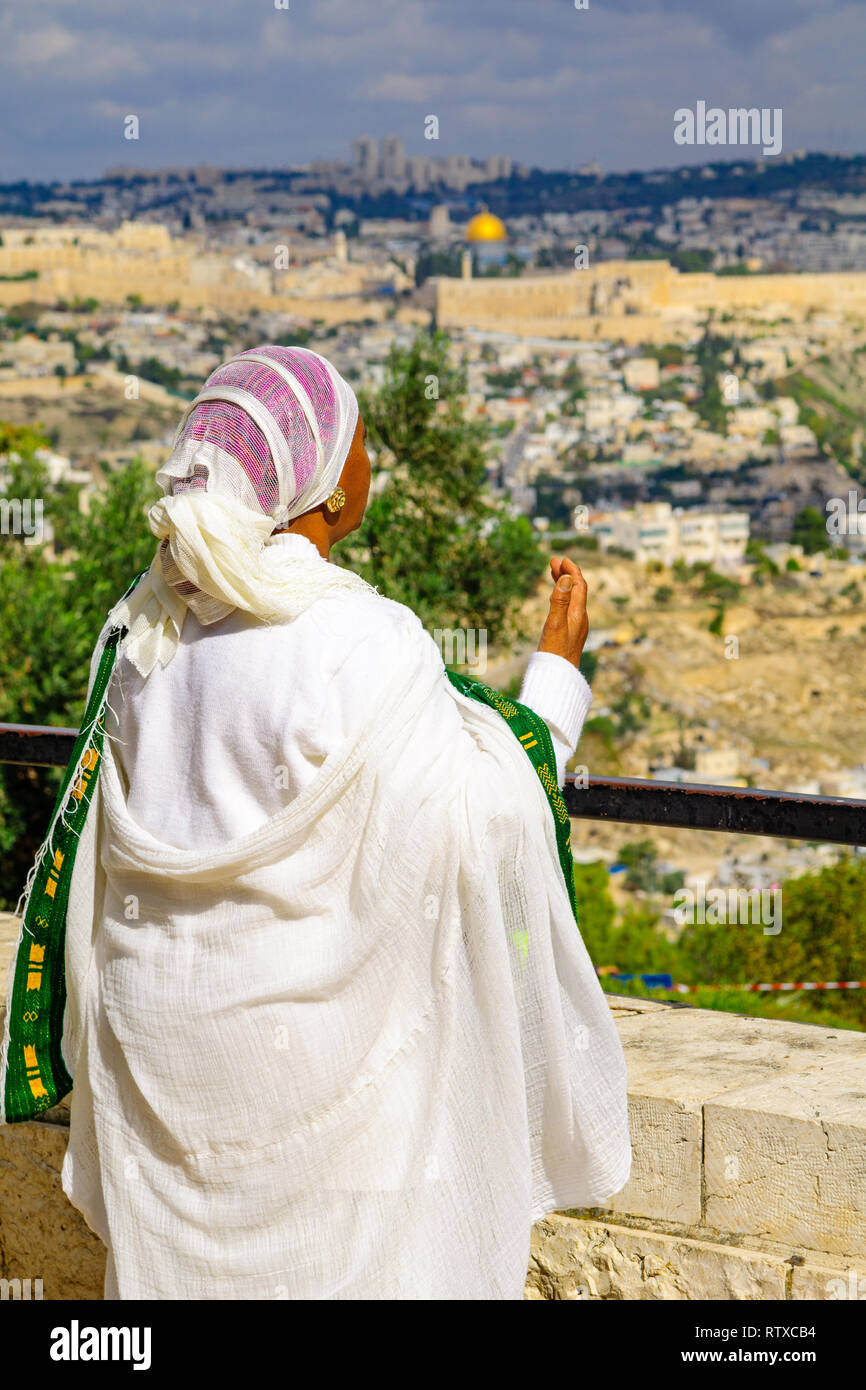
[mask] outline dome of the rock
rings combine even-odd
[[[503,222],[497,217],[485,209],[474,216],[470,221],[466,229],[466,240],[471,243],[504,242],[507,238],[507,232]]]

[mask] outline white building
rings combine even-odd
[[[656,358],[637,357],[627,360],[623,365],[623,377],[628,390],[634,392],[656,389],[659,384],[659,364]]]
[[[665,502],[639,504],[636,508],[595,514],[590,520],[591,532],[598,537],[601,549],[606,550],[612,546],[632,552],[638,562],[657,560],[667,566],[680,559],[689,564],[704,562],[718,568],[734,569],[743,562],[749,534],[749,517],[747,512],[717,512],[677,509]]]
[[[729,420],[729,430],[750,438],[761,438],[766,431],[776,429],[779,423],[777,415],[766,405],[741,405],[732,411]]]
[[[381,165],[384,179],[394,181],[401,181],[405,179],[407,162],[403,141],[398,136],[390,135],[383,138],[381,148]]]
[[[74,346],[69,341],[57,339],[56,335],[47,341],[28,332],[16,340],[8,340],[0,344],[0,367],[4,376],[32,377],[50,375],[59,368],[68,375],[74,374],[77,368]]]
[[[376,140],[368,136],[361,136],[353,142],[353,162],[356,170],[363,179],[372,180],[379,174],[379,153]]]
[[[609,431],[618,423],[624,423],[639,416],[644,405],[639,397],[631,393],[603,390],[587,391],[584,408],[584,423],[586,431],[592,433],[604,433]]]
[[[455,233],[451,222],[449,208],[444,204],[438,204],[431,209],[428,225],[428,235],[433,240],[442,240],[447,239]]]

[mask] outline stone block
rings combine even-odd
[[[609,1211],[684,1225],[704,1223],[718,1230],[757,1233],[752,1216],[744,1225],[730,1225],[734,1208],[706,1207],[702,1199],[702,1153],[706,1153],[704,1126],[711,1107],[736,1090],[738,1095],[752,1087],[771,1115],[787,1084],[810,1098],[805,1104],[818,1114],[819,1096],[829,1098],[832,1076],[839,1076],[837,1114],[846,1131],[844,1142],[850,1154],[830,1181],[824,1206],[850,1203],[850,1228],[859,1224],[861,1236],[866,1237],[863,1209],[864,1176],[859,1153],[859,1137],[847,1131],[856,1124],[856,1109],[866,1118],[866,1034],[696,1009],[674,1009],[661,1005],[626,1013],[624,999],[616,998],[617,1025],[627,1062],[634,1163],[629,1184],[610,1202]],[[730,1178],[718,1176],[730,1172],[731,1143],[725,1139],[713,1152],[713,1190],[731,1198]],[[793,1166],[789,1177],[812,1184],[814,1171]],[[814,1246],[816,1241],[796,1238],[787,1230],[776,1238]],[[804,1193],[790,1190],[791,1207],[803,1207]],[[817,1119],[812,1141],[827,1147]],[[817,1249],[843,1249],[817,1240]],[[853,1196],[855,1178],[860,1183],[861,1197]],[[860,1250],[846,1234],[847,1249]],[[846,1110],[844,1095],[853,1097]]]
[[[788,1264],[779,1256],[603,1222],[572,1217],[557,1213],[535,1224],[525,1298],[531,1300],[559,1299],[686,1300],[753,1300],[784,1299]]]
[[[831,1065],[817,1065],[719,1095],[705,1106],[705,1221],[714,1228],[755,1238],[768,1239],[866,1261],[866,1060],[840,1052]]]
[[[106,1248],[67,1200],[60,1183],[60,1173],[68,1138],[68,1127],[41,1121],[0,1127],[0,1278],[42,1279],[43,1299],[102,1299]]]

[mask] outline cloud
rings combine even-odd
[[[390,101],[420,103],[427,103],[443,90],[444,81],[442,77],[427,75],[412,76],[400,73],[385,73],[361,87],[361,93],[372,101]]]
[[[145,167],[198,163],[280,165],[345,156],[358,132],[402,135],[409,153],[431,153],[423,134],[423,116],[434,109],[443,126],[435,153],[509,154],[526,163],[568,167],[596,157],[608,168],[659,167],[703,154],[673,145],[673,110],[704,98],[710,105],[783,106],[786,148],[822,148],[836,132],[862,129],[866,33],[862,4],[839,0],[665,0],[593,0],[582,12],[565,0],[345,0],[290,0],[290,10],[277,12],[269,0],[149,0],[145,6],[108,0],[39,0],[40,24],[35,26],[32,0],[6,0],[0,19],[0,118],[8,136],[0,156],[0,178],[93,176],[120,160],[117,112],[142,114],[142,140],[124,151]]]
[[[43,28],[21,32],[16,35],[7,56],[0,58],[0,63],[13,65],[17,68],[36,68],[49,69],[51,74],[67,81],[71,75],[76,84],[97,78],[108,77],[115,79],[122,74],[147,71],[129,40],[115,38],[110,34],[96,33],[86,40],[60,24],[51,24]]]
[[[655,0],[654,4],[643,0],[604,0],[606,9],[628,15],[654,14],[657,19],[679,23],[683,17],[700,22],[717,35],[722,35],[735,48],[749,47],[774,35],[791,32],[801,25],[810,23],[816,15],[816,0],[752,0],[675,0]],[[840,0],[820,0],[820,12],[831,23],[834,15],[846,7]]]
[[[58,24],[51,24],[46,27],[23,32],[17,35],[10,55],[14,64],[23,65],[51,63],[57,58],[66,56],[77,46],[78,40],[69,30]]]

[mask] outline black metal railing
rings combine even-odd
[[[866,846],[866,801],[809,795],[764,789],[749,789],[591,776],[585,784],[569,775],[564,791],[568,811],[577,818],[758,835],[790,839]],[[76,735],[75,729],[0,723],[0,762],[47,766],[65,766],[71,756]]]

